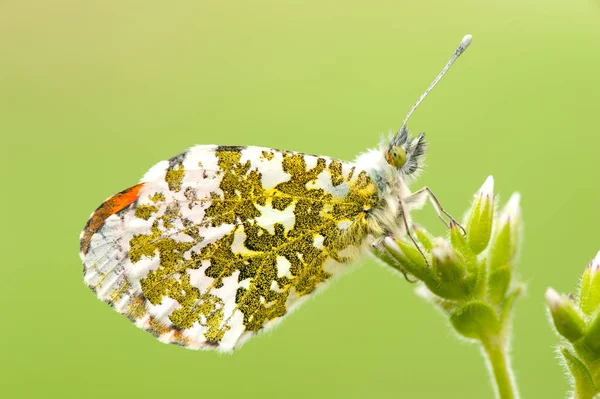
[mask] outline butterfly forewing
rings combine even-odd
[[[163,161],[152,167],[139,184],[108,199],[92,215],[81,236],[81,255],[83,260],[85,281],[100,298],[163,341],[193,348],[213,348],[230,351],[258,331],[270,327],[323,285],[357,256],[368,234],[366,215],[378,202],[375,185],[367,173],[354,165],[323,157],[256,147],[197,146],[167,161]]]

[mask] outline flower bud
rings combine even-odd
[[[579,299],[580,307],[583,312],[589,315],[593,313],[600,306],[600,251],[596,256],[587,266],[582,276]]]
[[[384,256],[378,256],[384,261],[397,269],[399,264],[403,270],[413,275],[417,278],[424,281],[428,279],[431,275],[431,271],[428,267],[421,253],[415,248],[414,244],[405,242],[401,240],[396,240],[391,237],[386,237],[383,242],[383,246]],[[395,266],[384,258],[390,258],[397,263],[397,265]]]
[[[476,194],[467,218],[466,224],[467,240],[472,251],[476,254],[481,253],[487,246],[489,242],[492,228],[494,213],[494,193],[493,195],[494,182],[493,177],[489,176]]]
[[[553,288],[548,288],[546,291],[545,296],[554,324],[558,332],[568,340],[574,342],[578,340],[586,334],[586,323],[584,317],[579,311],[572,300],[565,296],[561,296]]]
[[[456,223],[452,222],[450,224],[450,229],[449,233],[450,237],[450,242],[454,250],[463,260],[465,265],[469,271],[474,271],[475,268],[477,268],[477,256],[471,250],[466,238],[463,234],[459,226]]]
[[[505,266],[512,267],[516,258],[521,240],[522,221],[521,217],[520,200],[520,194],[514,192],[506,205],[499,215],[496,230],[490,248],[490,261],[489,259],[490,272],[493,273],[497,268]]]
[[[422,227],[418,225],[413,225],[413,231],[415,232],[417,239],[422,245],[425,250],[429,252],[431,251],[433,247],[433,243],[435,239],[432,234]]]
[[[467,273],[467,269],[447,241],[439,237],[436,241],[431,253],[432,257],[434,271],[437,277],[443,282],[455,282],[463,279]]]

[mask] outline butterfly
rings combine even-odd
[[[100,299],[163,342],[181,345],[191,349],[212,349],[229,353],[257,333],[269,329],[345,270],[365,252],[388,236],[412,238],[409,227],[411,209],[421,206],[429,197],[438,213],[450,217],[428,187],[412,193],[407,185],[422,167],[427,145],[423,133],[413,138],[406,127],[410,115],[472,41],[467,34],[444,68],[410,111],[397,134],[382,140],[378,148],[366,151],[351,162],[296,152],[249,146],[199,145],[152,167],[137,184],[107,199],[93,212],[80,236],[80,254],[83,264],[84,282]]]

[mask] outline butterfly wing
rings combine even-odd
[[[197,146],[169,160],[160,162],[148,171],[140,183],[108,199],[92,215],[82,233],[80,245],[86,284],[104,301],[164,342],[180,344],[193,349],[210,348],[229,352],[257,332],[272,326],[323,285],[356,257],[368,234],[366,214],[378,201],[375,185],[366,172],[353,165],[322,157],[255,147]]]

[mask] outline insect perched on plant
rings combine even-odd
[[[471,36],[467,35],[444,68],[409,112],[397,134],[381,142],[379,147],[361,154],[351,163],[325,157],[258,147],[204,145],[196,146],[151,168],[139,183],[109,198],[93,212],[80,237],[80,253],[84,266],[84,280],[99,298],[162,341],[196,349],[231,351],[258,332],[272,327],[310,296],[325,286],[330,279],[344,270],[364,252],[387,236],[412,236],[409,227],[409,210],[421,206],[428,196],[441,218],[442,213],[451,219],[428,188],[411,193],[407,184],[421,168],[426,149],[424,133],[412,138],[405,125],[412,113],[470,43]]]

